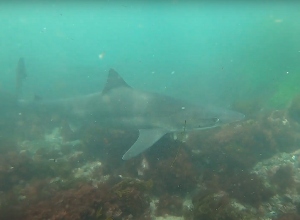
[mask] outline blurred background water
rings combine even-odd
[[[217,105],[229,107],[234,103],[249,102],[258,104],[257,110],[267,107],[278,108],[285,107],[295,94],[299,93],[300,71],[300,25],[299,3],[285,3],[275,2],[269,3],[257,2],[249,3],[228,2],[200,3],[181,1],[165,1],[161,3],[132,2],[118,1],[114,2],[106,1],[95,3],[91,1],[74,3],[57,2],[7,3],[1,2],[0,13],[0,85],[2,90],[14,93],[15,83],[15,70],[19,58],[24,57],[28,76],[23,85],[23,98],[30,99],[35,93],[46,99],[50,98],[67,97],[101,91],[104,85],[109,68],[115,68],[125,80],[134,88],[158,92],[194,102],[207,102]]]

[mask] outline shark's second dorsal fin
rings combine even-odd
[[[112,89],[120,87],[127,87],[131,88],[123,79],[114,69],[110,69],[109,72],[106,84],[103,90],[103,93],[105,93],[111,90]]]

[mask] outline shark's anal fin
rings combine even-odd
[[[134,143],[128,151],[124,154],[122,158],[123,160],[127,160],[132,158],[136,156],[144,151],[150,147],[156,142],[164,135],[167,133],[165,130],[161,129],[140,129],[139,132],[139,136],[135,143]]]
[[[109,72],[106,84],[102,92],[105,93],[106,93],[112,89],[120,87],[126,87],[131,88],[124,80],[114,69],[110,69]]]

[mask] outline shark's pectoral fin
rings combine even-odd
[[[168,132],[166,130],[158,129],[140,129],[139,132],[139,136],[135,143],[134,143],[128,151],[124,154],[122,158],[123,160],[127,160],[132,158],[136,156],[144,151],[150,147],[156,142],[164,135]]]

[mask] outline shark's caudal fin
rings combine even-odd
[[[122,158],[123,160],[127,160],[132,158],[136,156],[144,151],[149,148],[156,142],[164,135],[167,133],[165,130],[161,129],[140,129],[139,132],[139,136],[135,143],[134,143],[128,151],[124,154]]]
[[[123,79],[114,69],[110,69],[109,72],[106,84],[103,90],[103,93],[107,93],[108,92],[112,89],[120,87],[127,87],[131,88]]]

